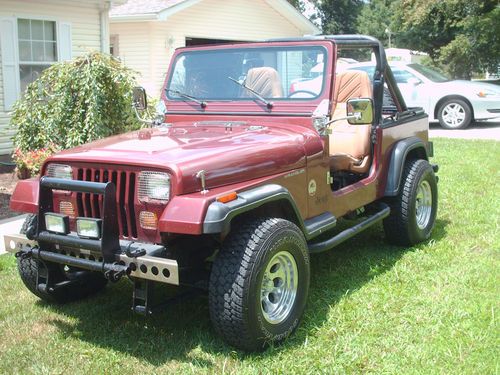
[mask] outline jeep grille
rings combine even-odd
[[[137,231],[134,198],[136,182],[136,173],[129,171],[123,171],[116,169],[77,168],[77,179],[82,181],[103,182],[113,182],[116,187],[116,197],[118,221],[120,235],[125,238],[137,238]],[[103,204],[102,195],[86,193],[77,193],[76,198],[77,204],[78,216],[83,217],[101,218]]]

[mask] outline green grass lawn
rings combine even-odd
[[[108,287],[106,291],[86,301],[55,307],[41,302],[24,288],[18,276],[13,256],[0,256],[0,373],[100,373],[135,374],[171,372],[184,373],[381,373],[495,374],[500,371],[499,287],[500,241],[499,227],[500,209],[500,142],[435,139],[435,162],[440,164],[439,201],[438,219],[432,240],[411,248],[391,247],[384,242],[381,225],[376,226],[330,252],[312,257],[311,290],[304,320],[295,335],[283,345],[258,354],[250,355],[235,351],[216,336],[210,324],[206,297],[200,296],[175,304],[147,321],[130,311],[131,287],[126,280]]]

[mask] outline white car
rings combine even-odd
[[[448,129],[464,129],[473,121],[477,121],[498,118],[500,119],[500,86],[487,83],[462,80],[452,80],[426,66],[414,63],[399,63],[391,62],[390,65],[396,81],[408,107],[423,107],[429,116],[429,122],[439,122],[442,127]],[[350,64],[344,68],[366,71],[372,78],[374,70],[374,66],[372,62]]]

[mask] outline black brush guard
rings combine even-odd
[[[115,199],[116,195],[116,188],[113,182],[102,183],[46,177],[42,177],[40,181],[39,200],[38,225],[34,239],[38,241],[41,248],[31,252],[32,257],[63,264],[67,264],[95,271],[102,271],[109,279],[116,279],[128,272],[128,267],[115,263],[116,255],[122,253],[119,240],[118,221]],[[101,239],[88,239],[70,235],[57,234],[47,231],[45,224],[45,214],[54,212],[53,207],[53,190],[60,190],[83,193],[99,194],[103,196],[102,234]],[[102,254],[103,262],[99,263],[90,260],[80,259],[41,249],[56,245],[96,251]]]

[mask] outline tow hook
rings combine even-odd
[[[125,269],[122,269],[118,271],[110,270],[104,271],[104,277],[113,283],[115,283],[121,279],[122,277],[126,275],[129,269],[129,268]],[[121,266],[119,264],[115,262],[113,265]]]
[[[23,260],[28,258],[32,257],[33,253],[33,249],[36,247],[32,248],[28,246],[24,246],[28,249],[23,249],[19,251],[14,254],[15,258],[19,258]]]

